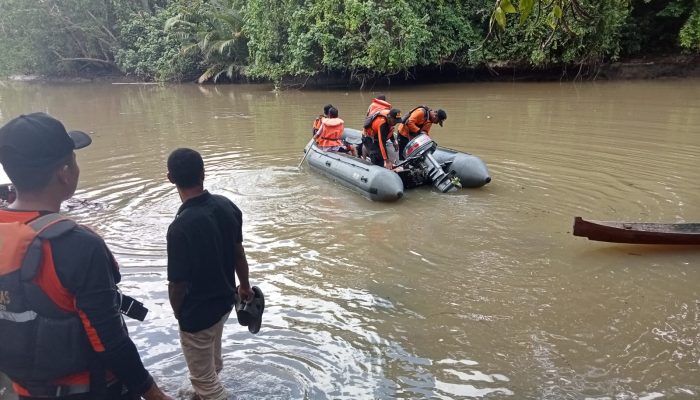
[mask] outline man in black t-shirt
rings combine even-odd
[[[204,165],[199,153],[191,149],[181,148],[172,152],[167,160],[168,178],[177,188],[182,204],[168,230],[167,237],[169,295],[175,316],[179,323],[181,344],[190,373],[190,379],[197,395],[204,400],[215,400],[226,399],[226,393],[217,375],[222,369],[221,344],[223,327],[235,302],[236,286],[236,274],[240,282],[238,294],[245,302],[254,298],[248,278],[248,265],[242,242],[242,213],[235,204],[223,196],[211,194],[203,189]]]

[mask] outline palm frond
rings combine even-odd
[[[221,40],[216,43],[217,50],[220,54],[224,54],[227,48],[230,48],[234,46],[237,42],[238,41],[234,38],[235,39]]]
[[[207,81],[217,74],[220,69],[220,64],[216,64],[211,66],[198,78],[198,83],[203,83]]]
[[[168,19],[167,19],[164,25],[164,31],[168,31],[175,28],[180,26],[181,25],[190,26],[194,26],[193,24],[185,20],[183,14],[178,14]]]

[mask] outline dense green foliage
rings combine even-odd
[[[0,72],[35,73],[54,75],[87,73],[86,71],[117,69],[114,59],[114,49],[120,45],[114,29],[119,19],[123,20],[134,10],[150,10],[160,1],[146,0],[0,0]]]
[[[248,0],[246,33],[249,37],[250,65],[249,73],[254,76],[278,79],[284,76],[302,76],[325,70],[338,71],[348,71],[362,77],[368,74],[394,74],[427,61],[425,50],[431,40],[431,35],[427,27],[427,16],[415,10],[407,0],[400,0],[384,5],[375,5],[371,2],[356,0],[342,2],[330,1]],[[273,14],[269,13],[270,6],[278,12]]]
[[[494,46],[492,42],[485,46],[484,60],[544,66],[555,64],[593,64],[615,59],[620,55],[621,38],[629,13],[628,0],[592,0],[576,9],[571,8],[568,14],[562,0],[558,0],[547,4],[529,2],[530,9],[517,9],[508,1],[509,8],[500,15],[498,11],[493,13],[490,20],[491,33],[498,37],[499,46]],[[501,29],[506,28],[508,14],[518,14],[517,27],[510,27],[503,31],[495,30],[494,24]]]
[[[696,0],[693,10],[687,21],[680,31],[680,44],[689,51],[694,52],[700,52],[700,0]]]
[[[82,66],[78,65],[77,60],[89,60],[108,68],[112,62],[109,55],[115,39],[109,28],[109,21],[112,16],[112,8],[104,3],[90,0],[42,1],[3,0],[0,4],[0,24],[2,35],[0,39],[0,49],[3,55],[1,65],[20,71],[32,73],[50,73],[55,74],[74,71]]]
[[[563,65],[591,67],[623,57],[636,57],[661,53],[700,52],[700,0],[486,0],[436,0],[428,3],[409,0],[382,2],[375,0],[0,0],[0,74],[35,73],[52,75],[118,72],[144,79],[177,80],[199,77],[199,81],[244,78],[280,81],[286,78],[303,78],[325,73],[342,74],[361,82],[369,78],[409,76],[418,69],[438,69],[448,65],[458,68],[512,66],[535,68]]]
[[[246,4],[240,0],[198,0],[183,2],[174,5],[175,15],[166,21],[165,30],[180,37],[183,56],[196,54],[204,59],[204,63],[207,67],[197,81],[201,82],[211,79],[215,81],[223,74],[230,78],[241,74],[247,60],[247,37],[243,34],[244,20],[240,11]]]
[[[115,61],[121,70],[131,75],[145,79],[168,80],[180,81],[191,76],[193,71],[198,67],[199,57],[192,54],[185,54],[181,51],[182,41],[179,35],[172,34],[163,29],[168,18],[174,17],[173,11],[157,9],[155,13],[142,10],[136,10],[128,13],[128,18],[120,19],[118,24],[119,44],[115,52]]]

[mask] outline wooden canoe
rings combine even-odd
[[[575,236],[586,237],[591,240],[619,243],[644,244],[700,245],[700,223],[642,223],[620,222],[586,220],[580,217],[575,217],[573,232]]]

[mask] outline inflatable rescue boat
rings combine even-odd
[[[369,161],[344,153],[322,151],[312,140],[304,149],[305,159],[311,169],[375,201],[395,201],[403,197],[404,190],[423,185],[432,185],[442,192],[448,192],[463,188],[479,188],[490,182],[491,178],[484,162],[474,155],[440,147],[428,135],[419,135],[406,145],[406,161],[398,163],[400,172],[395,172],[373,164]],[[361,132],[355,129],[345,128],[342,138],[353,145],[361,143]],[[393,147],[389,143],[387,147],[393,160],[399,157],[393,151]]]

